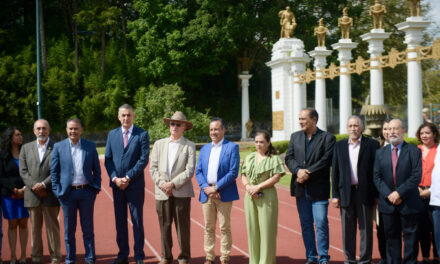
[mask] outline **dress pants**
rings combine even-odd
[[[69,196],[59,200],[64,214],[64,221],[66,253],[66,258],[65,260],[66,264],[75,263],[76,259],[76,244],[75,235],[77,223],[77,212],[79,211],[80,222],[83,235],[83,239],[85,251],[85,261],[94,263],[96,259],[95,252],[94,227],[93,219],[94,211],[94,207],[97,191],[91,187],[87,186],[81,189],[73,189],[73,187],[68,195]]]
[[[387,256],[386,245],[386,241],[384,227],[382,213],[377,210],[377,208],[376,207],[377,220],[376,225],[377,235],[378,247],[381,259],[381,263],[385,262],[386,263]]]
[[[359,263],[370,263],[372,256],[373,232],[373,222],[374,206],[365,205],[359,202],[360,199],[358,190],[353,186],[351,189],[351,201],[349,207],[341,207],[342,236],[343,242],[344,254],[346,259],[345,263],[357,263],[356,258],[356,243],[357,225],[359,225],[360,241],[360,254]]]
[[[202,207],[205,221],[204,244],[204,248],[206,255],[206,260],[214,261],[215,257],[215,247],[216,233],[215,235],[217,216],[218,216],[220,231],[220,245],[221,243],[220,252],[221,253],[220,260],[223,261],[229,261],[229,256],[231,251],[232,245],[232,237],[230,225],[230,215],[232,207],[232,202],[223,202],[217,198],[213,198],[209,197],[207,201],[201,205]]]
[[[132,225],[133,223],[134,251],[134,258],[137,260],[143,260],[145,257],[144,248],[143,208],[145,196],[145,192],[144,188],[130,189],[121,190],[117,187],[113,188],[114,208],[116,226],[117,236],[117,244],[119,248],[118,259],[124,259],[128,258],[129,254],[128,225],[128,220],[127,222],[128,215],[127,211],[130,210]]]
[[[278,221],[278,199],[275,187],[264,189],[264,197],[253,198],[247,193],[245,194],[244,203],[249,249],[249,264],[276,264],[276,251],[277,245],[276,241],[277,237]]]
[[[31,256],[33,262],[41,262],[43,255],[43,247],[42,236],[43,220],[44,218],[46,229],[46,235],[48,243],[48,247],[50,255],[52,261],[58,263],[61,261],[60,243],[60,230],[58,218],[60,207],[58,206],[44,206],[41,204],[36,207],[29,207],[27,208],[29,212],[31,225],[31,239],[32,251]]]
[[[432,210],[429,204],[430,200],[428,197],[427,199],[421,198],[424,205],[424,211],[420,214],[419,233],[419,238],[420,246],[423,258],[429,258],[430,254],[431,246],[432,243],[434,249],[433,252],[433,257],[438,258],[439,256],[436,250],[436,243],[434,237],[433,229],[433,225]]]
[[[440,255],[440,206],[431,206],[432,208],[432,213],[434,228],[434,240],[437,241],[436,246],[437,254]]]
[[[308,261],[317,262],[319,253],[319,263],[329,261],[330,257],[328,254],[329,246],[329,231],[327,214],[329,201],[327,200],[322,200],[312,201],[307,198],[307,193],[305,189],[304,196],[296,198],[298,212],[299,214],[303,239],[306,250],[306,257]],[[316,228],[316,240],[315,237],[315,226]]]
[[[171,263],[173,261],[172,248],[173,244],[172,237],[172,222],[175,222],[176,231],[181,252],[178,257],[179,261],[189,262],[191,258],[190,247],[190,217],[191,197],[181,197],[181,198],[170,196],[168,200],[156,200],[156,209],[158,216],[161,235],[162,259]]]
[[[418,242],[418,234],[417,232],[418,228],[419,214],[401,215],[396,209],[392,214],[382,213],[387,244],[387,264],[402,264],[402,235],[403,233],[404,250],[403,263],[408,264],[417,264]]]

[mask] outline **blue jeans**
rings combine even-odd
[[[436,249],[439,255],[440,255],[440,206],[432,206],[432,214],[434,226],[434,240],[436,245]]]
[[[325,261],[329,261],[330,257],[328,254],[329,246],[329,231],[327,215],[329,202],[326,200],[312,201],[308,199],[306,190],[303,197],[296,197],[298,211],[300,219],[303,239],[306,250],[306,257],[308,261],[318,262],[318,253],[319,255],[319,264]],[[316,241],[315,238],[315,230],[314,225],[316,228]]]

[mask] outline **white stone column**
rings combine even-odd
[[[369,43],[368,50],[371,59],[370,64],[371,69],[370,72],[370,105],[384,105],[383,79],[383,73],[382,68],[375,68],[380,65],[379,60],[374,60],[383,54],[384,50],[383,45],[383,41],[389,37],[391,33],[385,32],[384,29],[372,29],[370,33],[367,33],[361,36],[361,38]]]
[[[298,116],[294,116],[293,110],[294,100],[294,78],[292,70],[296,70],[298,62],[304,54],[303,49],[304,46],[301,40],[294,38],[282,38],[274,44],[272,51],[271,61],[265,64],[271,68],[272,110],[272,141],[289,140],[291,134],[294,130],[294,124],[298,122]],[[305,71],[305,65],[302,70]],[[304,98],[305,94],[300,97]],[[295,67],[291,66],[295,63]]]
[[[347,134],[347,122],[348,118],[352,115],[351,90],[351,77],[348,68],[344,66],[350,62],[352,58],[351,50],[357,47],[358,43],[352,42],[351,39],[340,39],[338,43],[332,44],[333,49],[338,50],[338,59],[340,63],[341,68],[340,69],[341,73],[340,78],[339,106],[339,134]]]
[[[247,139],[246,132],[246,124],[250,118],[249,105],[249,79],[253,76],[249,74],[246,74],[249,72],[244,72],[238,76],[241,81],[242,91],[242,121],[241,119],[242,127],[241,140],[245,140]]]
[[[326,84],[325,79],[321,78],[324,75],[319,71],[326,67],[327,63],[326,59],[332,52],[331,50],[327,50],[326,47],[315,47],[315,50],[309,52],[309,55],[314,58],[314,67],[316,72],[315,91],[315,108],[319,115],[317,126],[323,130],[327,130],[327,114],[326,93]]]
[[[293,93],[292,95],[293,105],[291,105],[291,109],[293,120],[293,132],[301,130],[298,119],[301,109],[307,107],[307,98],[306,83],[300,83],[298,77],[293,77]],[[302,41],[298,40],[295,44],[293,48],[294,51],[291,54],[292,61],[291,66],[291,71],[293,76],[300,73],[305,73],[306,69],[306,64],[312,60],[304,51],[304,45]]]
[[[423,122],[422,112],[423,106],[422,81],[422,72],[421,63],[416,61],[409,61],[407,64],[407,79],[408,85],[407,89],[408,117],[408,128],[407,132],[409,137],[415,137],[417,129]],[[404,22],[395,25],[398,29],[405,32],[405,42],[409,51],[406,57],[410,60],[418,57],[417,53],[415,49],[423,40],[423,32],[431,22],[423,20],[423,17],[410,17]]]

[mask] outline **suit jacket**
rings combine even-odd
[[[287,166],[292,173],[291,188],[291,196],[302,197],[304,194],[304,188],[307,187],[308,200],[327,200],[330,196],[330,169],[335,141],[335,137],[331,134],[318,128],[318,129],[312,139],[312,143],[307,157],[305,157],[305,153],[306,149],[305,142],[306,135],[303,131],[299,131],[292,134],[286,154],[285,161]],[[295,172],[296,168],[301,169],[308,169],[310,172],[310,178],[303,184],[297,182],[297,176]]]
[[[225,139],[223,141],[220,157],[217,175],[217,185],[221,201],[226,202],[234,201],[239,199],[238,188],[237,189],[236,179],[238,175],[239,164],[240,162],[239,149],[238,145]],[[201,189],[199,199],[200,202],[205,203],[208,198],[203,189],[209,186],[207,180],[208,166],[212,145],[212,143],[208,143],[201,148],[198,159],[196,171],[196,178]]]
[[[172,191],[174,197],[195,197],[191,180],[194,174],[195,162],[196,157],[195,144],[191,141],[183,137],[179,141],[179,146],[176,155],[172,164],[172,169],[170,177],[168,177],[168,145],[170,141],[170,138],[166,138],[156,141],[153,147],[152,152],[149,171],[155,184],[155,200],[168,200],[168,196],[160,188],[160,186],[165,183],[170,181],[174,183],[175,187]]]
[[[57,198],[62,199],[68,197],[71,190],[74,172],[74,170],[70,146],[70,141],[68,138],[55,144],[52,152],[51,167],[51,172],[52,188],[54,193]],[[91,141],[81,138],[81,149],[83,153],[82,157],[83,161],[83,173],[89,185],[97,191],[99,191],[101,187],[101,172],[98,154],[97,152],[95,143]]]
[[[424,209],[419,193],[418,186],[421,180],[422,174],[422,167],[421,152],[419,148],[413,145],[403,142],[396,167],[396,185],[394,185],[391,154],[391,144],[378,150],[377,149],[374,166],[374,182],[379,193],[379,197],[378,208],[380,212],[391,214],[396,210],[402,215],[411,214],[415,214],[420,212]],[[387,198],[389,194],[394,191],[397,191],[402,199],[402,203],[396,206],[390,203]]]
[[[149,160],[149,134],[144,130],[135,126],[134,125],[132,133],[125,149],[123,145],[123,136],[121,126],[110,131],[107,139],[107,143],[105,153],[105,167],[110,178],[110,186],[116,189],[116,185],[111,180],[116,177],[122,178],[126,176],[130,177],[130,183],[126,190],[137,189],[143,189],[145,186],[144,172]]]
[[[54,146],[54,142],[50,138],[41,164],[40,162],[38,150],[37,146],[38,142],[36,140],[23,145],[20,152],[20,175],[26,186],[24,194],[24,207],[36,207],[40,205],[40,203],[45,206],[59,206],[59,203],[52,190],[52,186],[50,170],[50,164],[53,146]],[[34,184],[43,182],[46,187],[47,197],[41,198],[30,189],[34,186]]]
[[[377,194],[373,179],[373,168],[376,151],[380,147],[378,141],[364,136],[362,136],[359,152],[357,168],[358,186],[358,197],[360,197],[360,202],[365,205],[372,206],[374,205]],[[351,168],[349,152],[348,138],[335,143],[332,166],[332,197],[341,199],[340,200],[341,207],[349,207],[352,198],[351,196]]]
[[[25,185],[20,177],[18,168],[12,156],[8,155],[4,152],[0,150],[0,195],[10,196],[13,192],[13,189],[16,188],[20,189]]]

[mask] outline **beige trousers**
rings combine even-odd
[[[206,255],[206,260],[214,261],[215,257],[215,247],[216,233],[215,235],[217,217],[218,217],[220,230],[220,254],[221,252],[220,261],[229,261],[229,256],[231,251],[232,245],[232,238],[230,224],[230,217],[232,205],[232,202],[223,202],[219,199],[213,198],[208,198],[207,202],[203,203],[202,205],[205,222],[204,243],[204,248]]]
[[[60,240],[60,230],[58,218],[60,207],[58,206],[42,206],[41,204],[37,207],[29,207],[27,208],[29,212],[31,225],[31,239],[32,251],[31,256],[33,262],[42,262],[43,251],[42,232],[43,218],[44,218],[49,251],[52,262],[58,263],[61,261]]]

